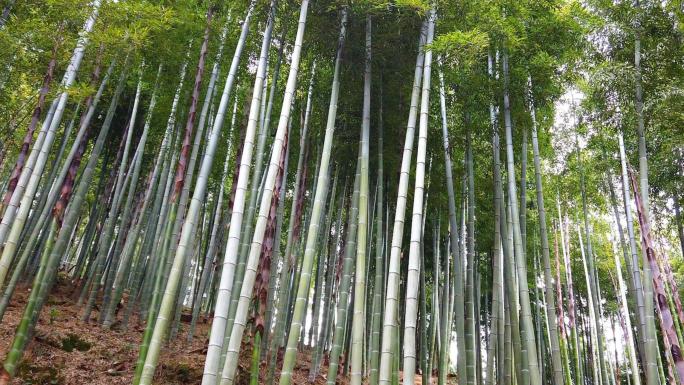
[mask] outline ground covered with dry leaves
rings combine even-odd
[[[28,347],[13,384],[96,385],[126,385],[131,384],[140,341],[145,327],[134,316],[126,330],[115,324],[111,330],[104,329],[96,322],[83,323],[80,319],[81,307],[77,306],[69,283],[60,281],[44,307],[32,341]],[[163,348],[155,379],[155,384],[200,384],[210,326],[209,320],[203,319],[198,322],[195,337],[191,343],[187,342],[187,332],[189,325],[189,316],[184,316],[178,336]],[[17,291],[0,325],[0,357],[5,357],[29,294],[29,287],[20,287]],[[293,380],[294,384],[307,384],[311,359],[309,351],[303,351],[298,358]],[[251,361],[251,347],[247,346],[243,348],[237,381],[237,385],[248,384]],[[260,383],[264,383],[266,364],[262,361]],[[320,374],[313,384],[319,385],[325,383],[324,377]],[[347,378],[340,378],[338,384],[347,384]],[[328,372],[324,362],[320,373]],[[97,320],[97,309],[91,318]]]

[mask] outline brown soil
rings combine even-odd
[[[10,384],[97,385],[126,385],[131,383],[144,326],[138,322],[137,317],[132,317],[127,331],[115,324],[111,330],[104,329],[96,322],[83,323],[79,317],[82,310],[69,293],[71,286],[59,283],[43,310],[33,338],[28,346],[15,378]],[[200,384],[202,375],[210,324],[206,319],[199,320],[193,341],[189,344],[186,339],[190,316],[185,315],[177,338],[162,349],[155,380],[155,384]],[[17,290],[0,326],[0,357],[5,357],[27,300],[29,288],[22,287]],[[297,358],[292,384],[307,384],[311,357],[311,351],[303,351]],[[244,345],[238,369],[237,385],[249,384],[252,348]],[[266,364],[261,362],[260,383],[265,383]],[[325,377],[320,374],[313,384],[318,385],[325,384]],[[347,378],[340,377],[337,384],[348,385]],[[322,362],[321,373],[327,373],[326,363]],[[91,317],[96,320],[98,315],[96,310]]]
[[[122,330],[121,325],[116,324],[109,330],[102,328],[96,321],[85,323],[80,320],[81,309],[69,292],[73,289],[70,285],[60,282],[44,307],[37,328],[20,365],[16,376],[10,384],[17,385],[126,385],[131,384],[144,327],[134,315],[127,330]],[[177,339],[163,347],[155,378],[155,384],[174,385],[200,384],[202,376],[210,325],[207,319],[199,319],[192,343],[187,342],[190,315],[184,313]],[[19,287],[16,292],[0,325],[0,357],[5,358],[29,295],[29,287]],[[327,371],[327,360],[322,361],[319,375],[312,384],[307,380],[312,360],[312,350],[306,349],[298,354],[292,380],[293,384],[324,385]],[[237,385],[249,385],[252,347],[243,345],[236,381]],[[265,383],[267,367],[266,362],[261,362],[259,384]],[[337,380],[337,385],[349,385],[348,377],[340,375]],[[276,384],[281,364],[280,360],[276,366]],[[415,384],[422,384],[422,377],[417,374]],[[91,317],[95,321],[99,316],[96,308]],[[447,383],[455,383],[452,377]]]

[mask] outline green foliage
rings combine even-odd
[[[397,9],[424,15],[429,11],[430,7],[426,0],[361,0],[352,3],[356,6],[364,6],[369,8],[376,12],[386,11],[392,9]]]
[[[490,43],[488,35],[477,28],[467,31],[453,31],[439,35],[429,48],[434,50],[435,53],[440,54],[447,55],[451,54],[456,56],[455,61],[459,63],[464,63],[472,66],[477,61],[482,60],[483,54],[486,53]]]
[[[62,350],[68,352],[72,352],[76,350],[83,352],[87,351],[91,348],[92,344],[77,335],[73,333],[70,333],[61,340],[62,347],[61,345]]]
[[[49,323],[52,324],[53,324],[55,320],[59,317],[59,311],[56,307],[52,306],[50,309],[49,316]]]

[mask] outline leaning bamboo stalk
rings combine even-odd
[[[210,6],[206,15],[206,23],[202,45],[200,49],[200,56],[196,72],[189,111],[185,127],[185,135],[181,149],[181,154],[176,171],[174,195],[179,193],[176,217],[169,246],[175,248],[179,238],[179,233],[184,222],[188,208],[188,200],[190,196],[190,187],[193,181],[200,146],[205,129],[206,117],[205,106],[208,110],[209,101],[213,99],[213,85],[210,78],[210,83],[200,115],[200,121],[195,132],[195,122],[203,75],[205,70],[211,23],[215,7]],[[192,256],[188,253],[183,257],[186,261],[182,272],[183,276],[178,294],[177,305],[174,310],[174,316],[169,338],[174,339],[178,331],[181,312],[183,308],[184,289],[187,281],[185,272],[190,270]],[[190,143],[190,137],[194,131],[194,137],[192,147]],[[203,152],[206,154],[206,147]],[[201,239],[201,235],[196,238]]]
[[[323,319],[321,324],[322,330],[322,334],[316,347],[316,351],[309,377],[310,380],[314,380],[318,375],[320,370],[321,360],[327,347],[332,327],[332,322],[334,317],[335,301],[335,297],[334,290],[336,273],[339,274],[342,260],[341,255],[337,253],[342,227],[342,213],[344,209],[344,202],[346,194],[346,180],[344,189],[340,197],[336,209],[338,213],[336,222],[334,226],[335,237],[331,245],[323,244],[329,254],[326,277],[326,292],[323,294],[324,298]],[[332,221],[333,211],[333,204],[329,210],[329,215]],[[338,179],[336,174],[334,179],[336,184]]]
[[[140,77],[138,83],[133,106],[126,132],[123,153],[115,183],[114,195],[104,227],[102,236],[96,254],[96,267],[88,301],[81,317],[82,321],[86,322],[90,319],[90,315],[95,303],[100,287],[101,279],[110,250],[111,242],[119,215],[119,210],[126,185],[126,171],[128,162],[128,158],[138,109],[142,83],[142,77]]]
[[[43,280],[39,274],[34,281],[30,297],[17,330],[15,337],[3,366],[3,371],[0,375],[0,384],[7,385],[12,376],[16,373],[17,365],[22,356],[37,321],[36,316],[40,311],[54,282],[55,271],[60,259],[65,251],[72,231],[80,214],[80,209],[85,199],[86,193],[90,186],[95,169],[115,112],[119,97],[124,87],[127,72],[125,68],[122,73],[99,135],[91,153],[90,158],[82,175],[76,192],[70,205],[61,228],[48,256],[46,251],[44,258],[45,262],[41,267]]]
[[[315,347],[317,351],[320,346],[320,340],[322,324],[320,320],[321,314],[321,308],[325,303],[324,291],[328,283],[324,281],[330,265],[327,263],[328,259],[328,245],[331,228],[331,223],[333,218],[332,213],[334,206],[336,190],[336,184],[337,178],[332,176],[333,182],[332,188],[329,194],[330,198],[323,197],[323,205],[321,213],[322,216],[318,224],[323,226],[320,232],[318,243],[319,252],[318,259],[318,265],[316,271],[313,302],[312,303],[312,319],[311,328],[309,334],[309,345]],[[332,166],[331,164],[327,173],[329,180],[332,175]],[[328,209],[327,213],[323,212],[327,203]]]
[[[5,290],[0,306],[0,319],[1,319],[18,280],[20,273],[24,269],[32,251],[38,241],[40,232],[53,210],[59,210],[58,221],[62,220],[64,210],[73,190],[73,186],[81,159],[86,147],[86,140],[90,123],[94,115],[97,106],[114,67],[113,62],[101,82],[97,92],[93,98],[87,112],[81,119],[80,126],[71,149],[65,160],[64,164],[48,193],[48,197],[37,221],[28,237],[23,251],[15,265],[15,270]],[[7,268],[1,264],[3,260],[14,261],[19,243],[21,228],[17,227],[12,229],[3,249],[0,261],[0,270]]]
[[[256,83],[252,91],[254,96],[259,96],[259,105],[250,107],[257,109],[257,126],[256,147],[254,165],[251,173],[250,190],[248,196],[247,212],[241,232],[240,245],[238,253],[238,262],[235,271],[232,296],[229,311],[228,322],[222,355],[222,362],[234,319],[239,299],[234,293],[239,291],[244,278],[246,261],[249,251],[250,241],[254,228],[254,217],[256,210],[257,200],[261,193],[262,180],[267,175],[263,172],[267,133],[267,127],[265,126],[266,94],[269,65],[269,52],[264,53],[264,49],[269,50],[271,45],[272,33],[274,26],[277,1],[271,0],[269,18],[264,35],[264,40],[269,39],[267,44],[265,40],[262,45],[262,55],[265,55],[263,84],[257,88]]]
[[[68,100],[68,91],[62,91],[52,104],[56,107],[50,120],[46,119],[27,161],[17,183],[16,187],[0,223],[0,244],[4,243],[7,237],[10,226],[23,228],[25,221],[28,216],[30,207],[35,195],[54,140]],[[61,84],[63,88],[69,88],[74,84],[78,70],[85,52],[85,48],[89,41],[88,35],[92,30],[98,16],[101,0],[93,0],[91,14],[84,24],[83,31],[78,41]],[[2,261],[8,265],[10,261]],[[1,282],[5,279],[2,276]]]
[[[235,198],[231,214],[230,228],[218,291],[208,346],[207,356],[205,362],[202,385],[213,385],[217,382],[219,362],[226,326],[226,321],[230,299],[230,292],[233,278],[230,267],[234,262],[244,207],[244,202],[253,145],[256,119],[252,115],[252,110],[250,110],[250,117],[245,136],[245,144],[240,160],[237,183],[235,183]],[[221,126],[232,87],[236,77],[239,60],[245,45],[254,3],[251,2],[247,14],[243,22],[241,34],[234,54],[229,75],[225,85],[219,108],[215,119],[214,126]],[[252,106],[256,105],[252,100]]]
[[[39,94],[38,100],[35,107],[28,127],[21,146],[14,168],[9,177],[4,198],[2,202],[3,206],[9,204],[18,181],[25,164],[27,155],[31,144],[33,140],[33,136],[43,110],[44,103],[49,90],[57,63],[57,52],[62,39],[56,39],[52,52]]]
[[[169,318],[176,296],[177,289],[181,279],[180,274],[188,248],[192,246],[192,238],[200,207],[203,202],[209,176],[213,163],[214,157],[230,96],[233,87],[240,58],[246,37],[249,19],[253,8],[250,7],[247,14],[231,65],[214,123],[211,131],[207,140],[207,144],[200,168],[187,215],[182,227],[178,246],[173,261],[171,270],[162,299],[159,313],[150,342],[150,349],[147,354],[140,378],[140,384],[150,384],[158,361],[163,338],[168,328]]]
[[[273,256],[271,262],[266,302],[265,316],[265,337],[262,341],[261,356],[263,360],[269,352],[270,342],[273,337],[273,315],[276,305],[275,300],[277,277],[278,279],[277,269],[281,261],[280,256],[280,252],[282,225],[284,217],[287,186],[291,144],[288,142],[284,159],[282,178],[278,183],[280,183],[278,199],[279,202],[276,214],[275,229],[273,236],[274,242]],[[288,127],[289,132],[292,126],[292,120],[291,118]]]
[[[191,95],[190,104],[185,126],[183,140],[180,150],[179,158],[174,179],[174,187],[172,195],[174,221],[169,244],[170,249],[161,251],[165,253],[173,253],[178,242],[180,234],[188,208],[188,200],[190,196],[190,187],[192,183],[200,145],[204,132],[205,126],[203,120],[195,132],[195,123],[203,75],[205,70],[211,23],[215,7],[209,6],[206,15],[206,23]],[[175,307],[172,327],[170,333],[170,338],[175,338],[180,320],[180,313],[182,309],[182,294],[184,290],[180,289],[177,300],[181,305]],[[207,101],[212,99],[213,88],[208,88],[206,93],[204,106],[208,106]],[[186,255],[182,257],[186,260],[184,271],[189,270],[191,256]],[[185,286],[186,281],[184,277],[181,281],[181,288]],[[191,138],[194,132],[193,144]],[[169,257],[166,262],[171,262]]]
[[[277,218],[277,211],[282,202],[280,202],[281,192],[284,187],[283,181],[287,172],[286,165],[289,153],[289,146],[287,136],[284,144],[285,149],[281,156],[279,163],[279,167],[274,188],[274,193],[269,212],[261,250],[254,285],[254,289],[255,304],[253,358],[251,372],[252,379],[251,383],[256,384],[258,380],[260,368],[259,364],[262,346],[262,339],[265,335],[266,320],[265,320],[270,278],[275,237]],[[288,124],[288,133],[291,126],[291,118]]]
[[[199,288],[198,294],[199,298],[193,309],[192,319],[190,328],[188,332],[188,342],[192,341],[196,322],[201,306],[202,298],[203,294],[206,290],[207,285],[210,281],[209,274],[216,262],[216,257],[218,254],[217,246],[218,238],[218,233],[221,220],[221,215],[225,184],[228,173],[228,168],[230,156],[229,150],[225,159],[222,174],[221,183],[219,188],[217,200],[215,204],[214,213],[213,224],[211,232],[210,239],[205,258],[205,262],[200,279],[198,284]],[[233,131],[234,123],[231,126],[231,135]],[[210,298],[210,292],[206,297]]]
[[[281,253],[280,242],[282,230],[282,223],[284,219],[285,211],[285,195],[288,189],[284,187],[281,191],[281,197],[279,198],[282,203],[278,209],[278,215],[275,238],[278,246],[274,250],[273,266],[271,269],[270,287],[267,300],[268,304],[266,312],[266,326],[267,336],[264,340],[265,349],[262,351],[262,355],[267,354],[271,346],[275,332],[271,328],[275,320],[273,315],[278,297],[277,280],[279,277],[277,273],[277,264],[279,264],[281,259]],[[280,45],[271,83],[268,102],[263,120],[263,126],[268,130],[278,82],[283,58],[284,39],[287,28],[283,27],[279,41]],[[282,185],[287,186],[288,173],[285,171]],[[285,165],[285,170],[289,169],[289,153]],[[273,377],[272,374],[267,375],[267,381],[272,382]],[[288,145],[288,153],[291,148]],[[300,144],[302,142],[300,137]]]
[[[114,320],[116,308],[123,293],[123,286],[130,259],[132,255],[140,230],[141,221],[142,222],[153,192],[153,187],[156,183],[159,172],[159,161],[155,166],[153,172],[143,199],[143,204],[140,210],[140,218],[126,238],[126,241],[123,253],[111,287],[113,297],[103,311],[102,322],[105,328],[111,327]],[[134,187],[140,173],[143,153],[146,145],[153,112],[156,104],[158,82],[162,67],[159,66],[154,90],[149,105],[142,134],[138,144],[132,178],[132,182],[129,191],[129,199],[135,192]],[[123,213],[127,213],[126,208]]]

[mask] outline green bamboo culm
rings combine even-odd
[[[126,60],[100,132],[91,152],[90,158],[82,174],[77,188],[74,194],[51,250],[42,257],[40,269],[33,282],[30,296],[17,330],[9,352],[3,365],[4,370],[0,379],[0,383],[7,382],[16,373],[16,369],[36,325],[38,316],[55,281],[56,271],[61,258],[66,250],[74,227],[78,219],[86,194],[89,189],[97,165],[99,161],[99,156],[104,146],[120,96],[123,90],[127,74],[128,60]]]
[[[220,385],[229,385],[234,383],[240,349],[242,342],[242,336],[246,323],[248,310],[256,275],[256,268],[263,241],[268,213],[270,209],[281,156],[284,149],[284,145],[288,131],[288,127],[297,80],[308,11],[309,1],[304,0],[301,5],[297,32],[280,116],[273,144],[273,148],[267,171],[257,218],[245,270],[245,274],[240,293],[240,298],[235,317],[235,322],[232,328],[225,361],[221,377]]]
[[[291,377],[295,362],[299,337],[305,313],[311,274],[313,267],[313,262],[325,198],[328,194],[330,159],[333,141],[340,85],[339,75],[340,71],[342,52],[345,40],[347,19],[347,9],[343,7],[337,53],[335,61],[329,108],[321,158],[319,164],[319,169],[313,203],[311,217],[308,228],[301,267],[300,278],[296,293],[295,305],[286,347],[279,383],[281,385],[288,385],[293,381]],[[336,360],[334,344],[330,360]]]
[[[371,89],[371,69],[372,65],[371,46],[371,32],[372,20],[369,14],[366,18],[365,52],[364,89],[360,150],[360,174],[359,205],[357,237],[356,265],[355,269],[351,343],[351,359],[350,384],[355,385],[361,385],[363,377],[363,349],[366,319],[365,312],[366,280],[366,261],[369,213],[369,160]]]
[[[553,383],[557,385],[564,385],[563,366],[561,360],[561,353],[557,327],[558,321],[556,315],[556,303],[551,274],[548,235],[546,213],[543,195],[541,163],[540,159],[537,126],[536,114],[532,92],[532,85],[530,79],[530,112],[532,119],[532,139],[536,190],[537,194],[537,208],[539,217],[540,235],[544,273],[546,308],[546,315],[549,326],[549,338],[551,345],[551,351],[553,378]]]
[[[399,326],[397,320],[399,316],[400,278],[400,258],[404,229],[406,203],[408,196],[409,178],[415,133],[415,127],[418,114],[418,105],[423,75],[424,53],[423,48],[427,38],[427,22],[423,22],[419,40],[410,104],[408,120],[403,149],[398,188],[397,199],[388,264],[386,297],[383,318],[383,327],[381,339],[381,352],[379,372],[379,384],[386,385],[392,383],[399,368],[397,364],[399,358],[397,353],[399,335],[398,330]]]
[[[519,219],[519,206],[516,188],[513,146],[511,112],[509,90],[509,66],[508,51],[504,50],[503,55],[504,111],[504,120],[506,144],[508,187],[511,215],[512,219],[513,247],[515,262],[515,267],[518,277],[518,290],[520,294],[520,315],[522,343],[525,351],[524,358],[527,362],[527,366],[523,364],[523,384],[541,385],[541,374],[537,359],[537,352],[529,293],[527,278],[526,256],[523,250]]]
[[[170,275],[161,301],[159,313],[150,340],[150,348],[146,355],[140,378],[140,384],[150,384],[159,358],[162,341],[167,331],[169,321],[168,316],[171,311],[180,279],[182,265],[193,234],[206,189],[226,111],[230,100],[230,96],[235,80],[237,69],[245,42],[249,18],[251,11],[251,7],[244,22],[241,33],[226,81],[218,110],[211,129],[202,161],[186,218],[182,228],[179,243],[174,257]]]
[[[381,331],[382,307],[382,299],[384,295],[384,256],[383,219],[384,199],[383,146],[383,113],[382,82],[381,80],[378,114],[378,138],[377,151],[378,155],[377,178],[376,216],[375,223],[376,236],[375,251],[375,264],[374,262],[375,275],[373,284],[372,319],[370,326],[371,330],[369,366],[369,383],[372,385],[377,385],[379,380],[380,339]]]
[[[215,303],[214,316],[210,333],[207,355],[205,361],[202,385],[215,385],[218,380],[221,354],[227,323],[230,299],[240,231],[250,164],[256,125],[256,107],[259,93],[255,92],[252,101],[250,111],[250,116],[245,134],[245,144],[242,153],[235,190],[234,206],[232,207],[230,225],[227,244]],[[254,2],[251,2],[244,20],[241,33],[232,62],[228,79],[221,98],[221,106],[228,103],[233,84],[235,80],[240,57],[245,46],[249,25],[253,10]],[[258,66],[255,84],[263,79],[264,69]],[[217,116],[225,114],[225,108],[221,112],[220,107]]]
[[[413,379],[416,372],[416,339],[418,300],[418,287],[420,263],[419,258],[422,235],[423,202],[425,190],[425,168],[427,147],[428,117],[432,58],[432,50],[428,48],[425,53],[423,70],[421,96],[419,128],[417,149],[413,207],[412,212],[408,274],[406,286],[406,301],[405,310],[403,368],[405,379]],[[433,9],[428,17],[426,45],[429,46],[433,41],[435,25],[435,14]]]

